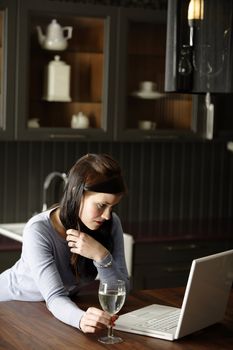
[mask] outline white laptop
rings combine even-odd
[[[116,322],[115,329],[127,332],[164,339],[172,341],[175,340],[223,320],[233,280],[233,249],[220,253],[193,260],[191,267],[183,301],[181,308],[178,308],[155,304],[121,315]]]

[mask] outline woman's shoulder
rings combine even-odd
[[[121,225],[121,221],[119,215],[118,217],[117,213],[113,212],[112,214],[112,218],[113,224],[117,225]]]
[[[51,230],[51,225],[50,220],[49,211],[45,211],[35,215],[31,218],[30,218],[26,224],[24,229],[23,236],[24,238],[29,236],[33,237],[33,239],[41,237],[46,237]]]
[[[119,216],[114,212],[112,214],[112,232],[114,233],[119,232],[121,236],[123,233],[123,231],[121,221]]]

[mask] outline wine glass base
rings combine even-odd
[[[98,341],[105,344],[114,344],[123,342],[123,339],[119,337],[115,336],[109,337],[108,336],[104,336],[104,337],[99,338]]]

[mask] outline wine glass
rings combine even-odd
[[[125,282],[121,280],[116,280],[114,281],[100,281],[98,294],[100,303],[103,310],[107,312],[112,316],[118,312],[122,307],[125,301],[126,293]],[[102,337],[98,339],[101,342],[107,344],[113,344],[122,342],[123,340],[122,338],[114,336],[113,333],[113,328],[111,324],[108,328],[108,332],[107,336]]]

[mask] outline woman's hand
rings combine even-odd
[[[117,315],[111,316],[107,313],[102,310],[99,309],[94,307],[89,307],[91,308],[88,308],[84,315],[82,317],[80,322],[80,326],[81,330],[85,333],[94,333],[99,331],[109,326],[110,325],[114,325],[115,320],[119,317]]]
[[[70,229],[66,231],[67,235],[66,240],[68,241],[68,245],[71,249],[69,250],[72,252],[93,260],[98,262],[108,255],[108,251],[104,246],[89,235],[74,229]]]

